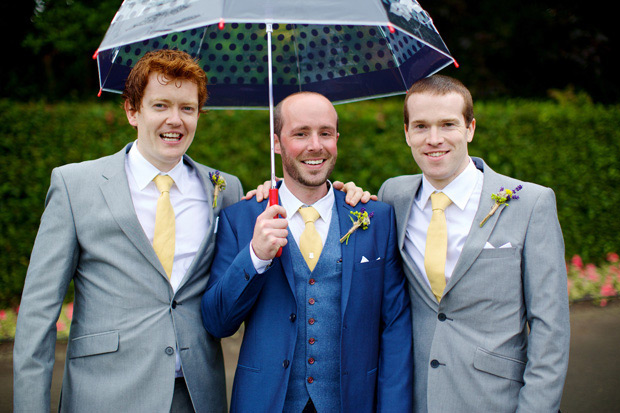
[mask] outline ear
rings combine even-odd
[[[138,123],[137,120],[137,115],[136,117],[137,112],[136,110],[132,108],[128,101],[129,100],[125,100],[124,105],[124,107],[128,121],[131,126],[137,127]]]
[[[279,135],[274,134],[274,152],[278,154],[281,154],[280,140],[278,136]]]
[[[472,142],[475,130],[476,122],[475,117],[471,122],[467,129],[467,141],[468,143]]]
[[[405,137],[407,145],[411,147],[409,140],[408,133],[408,125],[406,124],[404,124],[404,129]]]

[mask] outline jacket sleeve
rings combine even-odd
[[[528,412],[550,412],[559,410],[563,387],[567,371],[570,339],[570,330],[566,268],[564,260],[564,243],[558,219],[554,194],[551,189],[546,188],[534,205],[524,242],[522,268],[524,295],[527,319],[530,329],[527,351],[527,363],[524,375],[524,385],[520,391],[517,411]]]
[[[410,302],[397,244],[394,209],[390,206],[390,227],[386,257],[386,264],[382,305],[382,327],[380,347],[379,372],[377,396],[378,404],[378,411],[389,412],[411,412],[413,408],[412,396],[413,384],[412,327],[411,323]]]
[[[201,307],[204,328],[215,337],[226,337],[235,333],[247,316],[259,295],[269,270],[261,274],[257,274],[251,259],[249,239],[240,235],[231,223],[229,215],[225,209],[220,214],[214,260],[211,269],[211,273],[206,291],[202,298]],[[243,227],[242,231],[248,229]]]
[[[56,332],[56,324],[66,292],[75,272],[78,260],[79,250],[69,196],[61,171],[58,167],[52,173],[50,186],[46,200],[46,205],[32,252],[21,300],[15,336],[13,361],[14,367],[14,412],[35,411],[48,411],[50,407],[50,391],[55,354]]]

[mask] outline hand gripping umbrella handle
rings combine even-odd
[[[276,205],[278,204],[278,188],[271,188],[269,191],[269,206]],[[276,257],[280,257],[282,252],[282,248],[281,246],[276,254]],[[276,216],[275,219],[278,219],[278,216]]]

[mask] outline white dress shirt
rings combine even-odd
[[[152,245],[154,234],[156,207],[160,193],[152,179],[159,174],[168,175],[175,181],[170,190],[170,200],[175,213],[175,251],[170,281],[172,289],[176,292],[205,237],[210,224],[211,204],[207,197],[204,187],[196,171],[188,166],[181,160],[173,169],[166,173],[160,171],[143,157],[138,148],[137,140],[126,157],[125,166],[131,195],[135,211],[146,236]],[[180,360],[177,350],[176,369],[179,377],[181,369]]]
[[[424,281],[430,287],[424,264],[424,254],[426,246],[426,239],[428,227],[432,216],[432,205],[430,201],[430,195],[434,192],[444,192],[453,202],[445,209],[448,236],[447,255],[445,269],[446,283],[450,279],[469,233],[480,202],[483,180],[483,173],[477,169],[471,159],[465,170],[442,190],[435,189],[429,181],[423,176],[421,185],[414,200],[407,225],[406,235],[404,244],[406,252],[412,258],[419,270]]]
[[[298,246],[300,237],[305,228],[305,224],[298,210],[303,206],[311,206],[315,208],[319,214],[319,218],[315,221],[315,227],[321,238],[323,245],[325,245],[329,230],[335,198],[332,185],[328,182],[329,189],[326,195],[312,205],[307,205],[295,197],[286,186],[284,180],[279,189],[279,195],[281,204],[286,210],[288,222],[288,229]],[[251,257],[255,268],[259,274],[265,271],[266,267],[271,263],[271,260],[263,260],[257,257],[250,246]]]

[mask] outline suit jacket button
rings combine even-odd
[[[447,316],[443,313],[439,313],[438,316],[439,321],[443,321],[442,322],[446,320],[447,318]]]
[[[245,279],[247,282],[250,278],[250,276],[246,271],[245,275]]]
[[[309,280],[309,284],[312,285],[316,284],[315,283],[315,279],[313,278],[312,278]]]
[[[308,321],[309,324],[312,325],[315,323],[315,319],[314,318],[310,318]]]
[[[174,353],[174,349],[172,347],[168,346],[167,348],[166,346],[165,353],[168,355],[173,355]]]
[[[313,345],[315,343],[315,339],[314,338],[310,338],[308,341],[310,345]]]
[[[289,360],[284,360],[282,364],[285,369],[288,368],[290,363]]]
[[[434,359],[433,359],[430,364],[430,365],[432,368],[436,368],[439,367],[440,364],[438,360]]]
[[[314,380],[313,377],[311,377],[311,376],[307,378],[307,382],[311,384],[311,382],[312,384]]]
[[[294,313],[292,313],[289,317],[289,318],[291,322],[295,322],[296,318],[296,314]]]
[[[308,359],[308,363],[310,364],[314,364],[315,360],[315,359],[311,357]]]
[[[175,301],[173,301],[171,305],[172,309],[175,309],[177,305],[177,302]]]
[[[314,298],[310,298],[308,302],[309,302],[310,306],[311,305],[315,304],[315,300]]]

